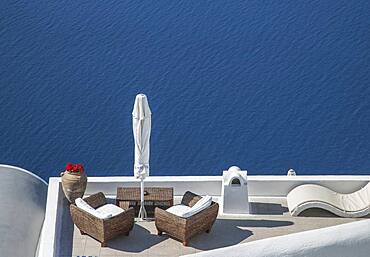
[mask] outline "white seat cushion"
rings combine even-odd
[[[177,205],[171,207],[166,210],[167,211],[175,215],[186,218],[190,217],[200,212],[210,206],[212,202],[212,197],[207,195],[208,196],[203,197],[192,207],[191,207],[184,205],[181,204]]]
[[[98,211],[91,206],[85,201],[81,198],[77,198],[75,201],[76,206],[81,209],[90,214],[100,219],[104,219],[112,217],[112,214],[103,213]]]
[[[85,201],[81,198],[77,198],[75,201],[76,206],[81,209],[90,214],[98,218],[101,218],[101,214],[98,212]]]
[[[102,206],[95,210],[104,215],[110,215],[112,217],[116,216],[120,214],[125,211],[123,209],[113,204],[106,204]]]
[[[183,214],[187,212],[191,209],[190,207],[185,205],[179,204],[180,205],[175,205],[167,209],[166,211],[180,217],[183,217]]]

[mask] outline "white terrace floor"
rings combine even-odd
[[[68,206],[66,206],[63,215],[61,247],[57,256],[62,257],[80,257],[84,256],[101,257],[140,256],[171,256],[171,257],[224,247],[255,240],[325,227],[351,222],[358,219],[341,218],[335,217],[328,213],[318,210],[314,210],[309,213],[307,211],[303,217],[291,217],[286,206],[286,201],[281,198],[259,198],[257,199],[252,199],[251,207],[254,214],[247,218],[239,219],[232,219],[219,217],[215,223],[210,234],[204,234],[194,237],[190,242],[190,246],[185,247],[179,242],[165,235],[161,236],[157,236],[155,227],[153,221],[136,222],[133,230],[128,237],[122,236],[110,241],[107,247],[101,248],[99,243],[88,236],[82,236],[77,228],[73,226],[69,213]]]

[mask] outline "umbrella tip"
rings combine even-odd
[[[139,93],[139,95],[138,93],[136,97],[141,98],[146,98],[146,95],[143,93]]]

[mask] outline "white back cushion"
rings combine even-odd
[[[201,198],[194,206],[189,209],[191,210],[189,210],[184,213],[182,217],[186,217],[184,218],[190,217],[200,212],[209,207],[212,203],[212,197],[208,195],[206,196]]]
[[[192,208],[193,209],[197,209],[205,205],[209,205],[207,207],[211,204],[212,200],[212,197],[208,195],[205,195],[207,196],[201,198],[198,202],[196,202]]]
[[[123,209],[113,204],[106,204],[96,209],[99,213],[106,215],[110,217],[116,216],[120,214],[125,211]]]
[[[183,217],[184,213],[188,212],[191,208],[190,207],[185,205],[179,204],[180,205],[175,205],[165,210],[168,212],[173,214],[177,216]]]
[[[96,210],[92,207],[85,201],[81,198],[77,198],[75,201],[76,206],[85,211],[90,213],[95,211]]]

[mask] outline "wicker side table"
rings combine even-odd
[[[148,187],[145,187],[144,192],[144,202],[148,217],[154,217],[154,210],[157,206],[162,209],[166,209],[173,205],[173,188]],[[124,209],[127,209],[132,206],[135,210],[135,214],[137,218],[140,208],[140,187],[118,187],[117,190],[116,205]]]

